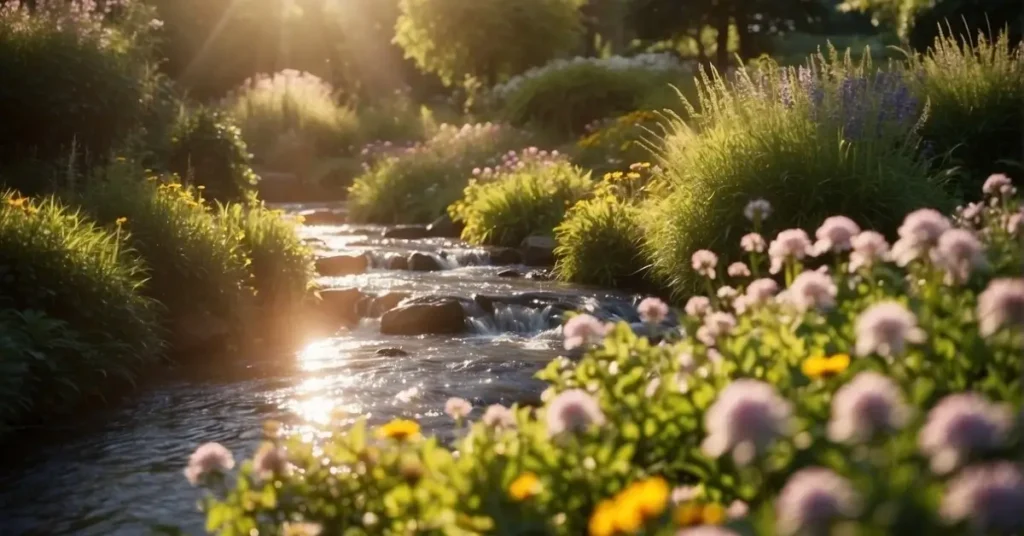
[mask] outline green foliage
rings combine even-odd
[[[350,220],[358,222],[391,223],[428,223],[442,214],[448,206],[460,198],[474,168],[496,166],[504,153],[526,146],[529,138],[525,133],[508,127],[487,123],[458,127],[445,125],[430,139],[403,152],[375,163],[367,172],[356,178],[349,190],[348,203]]]
[[[539,408],[489,406],[481,419],[457,411],[464,401],[452,401],[457,436],[450,450],[420,436],[418,423],[400,419],[376,428],[335,420],[322,440],[309,441],[308,429],[282,435],[278,425],[265,426],[266,443],[253,460],[245,460],[233,481],[216,467],[226,467],[230,452],[207,444],[186,474],[211,491],[203,503],[210,532],[225,535],[259,533],[407,534],[412,526],[423,534],[647,534],[667,536],[695,526],[726,525],[713,534],[823,533],[840,527],[856,534],[971,534],[984,527],[991,533],[1013,533],[1022,521],[1020,511],[1007,507],[1023,494],[1021,412],[1024,332],[1020,311],[1007,299],[1024,297],[1024,244],[1006,226],[1007,217],[1021,212],[1020,201],[1001,194],[950,224],[978,238],[982,258],[969,262],[966,279],[948,279],[962,252],[918,242],[923,236],[905,235],[924,251],[900,266],[880,257],[869,265],[851,266],[845,253],[827,253],[835,263],[834,275],[805,271],[799,260],[786,260],[786,272],[834,286],[822,294],[793,283],[785,294],[735,308],[720,277],[705,280],[712,294],[707,315],[681,315],[681,326],[665,327],[661,302],[639,307],[650,319],[641,329],[665,341],[656,345],[623,322],[609,329],[585,314],[566,323],[567,347],[584,346],[582,357],[555,359],[536,376],[548,384]],[[968,490],[964,479],[982,466],[1000,469]],[[750,280],[730,276],[728,291],[745,293]],[[874,329],[862,328],[880,319],[878,305],[896,310]],[[1008,280],[1019,287],[990,302]],[[751,259],[754,273],[765,270],[764,257]],[[826,472],[826,479],[801,472],[812,467]],[[958,394],[978,397],[968,403],[945,397]]]
[[[208,108],[198,108],[191,113],[183,116],[172,132],[169,169],[191,185],[204,186],[208,198],[223,201],[250,201],[255,195],[255,188],[259,178],[250,167],[251,157],[238,129],[225,114]]]
[[[492,93],[505,119],[516,125],[530,125],[561,135],[577,136],[592,122],[635,110],[643,104],[647,96],[683,73],[685,68],[670,56],[662,54],[647,54],[631,58],[615,57],[603,59],[576,59],[571,61],[557,60],[540,68],[526,72],[493,89]]]
[[[119,226],[104,230],[55,199],[29,200],[9,191],[0,194],[0,356],[0,431],[7,425],[22,423],[31,416],[70,412],[85,402],[110,396],[112,389],[134,381],[140,371],[157,361],[164,350],[159,320],[160,305],[141,294],[146,276],[142,263],[126,243],[127,231]]]
[[[644,234],[640,210],[637,206],[614,197],[599,197],[578,203],[567,213],[564,220],[555,230],[555,236],[558,246],[555,251],[557,261],[554,270],[559,280],[617,288],[643,288],[646,277],[646,262],[641,248]]]
[[[148,12],[133,2],[125,6],[119,16],[108,16],[99,8],[73,9],[63,2],[50,2],[31,13],[28,9],[8,2],[0,12],[0,70],[5,78],[0,90],[0,155],[5,167],[30,159],[46,162],[64,159],[74,144],[79,160],[103,159],[137,127],[147,106],[152,84],[148,66],[148,31],[137,20]],[[27,191],[42,191],[51,185],[18,184]],[[22,178],[13,172],[5,181],[11,185]]]
[[[949,156],[941,163],[959,166],[956,185],[963,195],[978,192],[982,180],[991,173],[1020,167],[1024,159],[1024,123],[1020,115],[1024,105],[1024,45],[1011,46],[1004,31],[994,43],[981,34],[974,43],[946,34],[940,35],[928,53],[911,58],[908,67],[913,73],[911,80],[918,95],[930,103],[929,114],[920,134],[938,155]]]
[[[925,51],[932,46],[937,38],[941,38],[945,30],[956,29],[956,33],[971,35],[981,32],[991,38],[997,37],[993,32],[1006,33],[1012,47],[1019,44],[1024,36],[1024,28],[1021,24],[1022,6],[1018,3],[995,0],[938,0],[931,3],[930,8],[919,12],[907,37],[909,44],[914,50]]]
[[[472,180],[465,190],[463,199],[450,207],[449,212],[453,220],[464,222],[463,239],[471,243],[513,247],[519,246],[524,239],[532,235],[550,235],[555,227],[562,221],[566,211],[590,192],[592,185],[589,174],[566,162],[544,162],[534,165],[528,165],[497,177]]]
[[[202,199],[203,187],[184,186],[177,182],[161,182],[155,176],[143,181],[143,174],[131,162],[121,162],[112,166],[91,182],[80,195],[80,204],[99,221],[112,224],[121,220],[121,227],[130,234],[129,242],[145,261],[151,277],[144,292],[166,306],[168,314],[165,320],[176,338],[183,336],[183,325],[193,322],[206,321],[223,325],[230,330],[240,330],[244,317],[245,298],[250,295],[250,275],[247,270],[248,260],[242,242],[245,233],[221,225]]]
[[[672,131],[665,137],[662,157],[665,179],[675,190],[667,198],[651,200],[645,212],[653,219],[647,245],[656,274],[679,294],[692,290],[695,280],[689,257],[702,245],[733,254],[738,240],[745,206],[751,197],[768,199],[776,208],[778,229],[813,225],[829,214],[841,213],[888,234],[894,231],[902,214],[919,207],[950,208],[950,199],[929,169],[929,161],[919,153],[917,132],[921,105],[913,98],[899,72],[874,72],[869,64],[840,60],[833,51],[831,59],[817,58],[808,69],[782,68],[767,60],[758,71],[742,70],[733,84],[714,74],[701,82],[699,109],[689,109],[690,123],[675,118]]]
[[[573,159],[575,163],[599,173],[612,172],[627,165],[648,160],[652,155],[646,143],[658,133],[662,117],[655,112],[640,110],[615,118],[591,124],[587,133],[577,141]]]
[[[579,0],[523,0],[514,3],[491,0],[468,2],[460,0],[401,0],[395,40],[422,70],[437,74],[448,86],[467,77],[474,77],[489,85],[544,63],[577,47],[582,29]]]

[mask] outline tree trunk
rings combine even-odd
[[[738,51],[741,57],[745,61],[754,57],[753,44],[750,38],[750,34],[747,14],[742,4],[737,4],[734,16],[735,24],[737,28]]]
[[[716,54],[716,66],[720,71],[724,71],[728,65],[729,59],[728,45],[729,39],[729,35],[730,15],[725,6],[720,6],[716,15],[717,45]]]

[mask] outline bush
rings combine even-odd
[[[401,0],[395,40],[420,69],[438,75],[448,86],[470,76],[478,78],[487,86],[546,62],[578,46],[582,29],[579,0],[523,0],[514,3],[493,1],[467,2],[460,0]]]
[[[72,412],[84,402],[111,396],[113,388],[132,382],[145,367],[158,361],[164,348],[159,321],[159,304],[141,294],[146,276],[142,263],[124,241],[128,231],[116,226],[112,232],[101,228],[54,199],[28,200],[9,190],[0,194],[0,356],[0,377],[0,428],[52,412]]]
[[[926,144],[935,152],[949,157],[949,162],[960,167],[955,186],[961,194],[975,194],[980,186],[980,179],[994,172],[1020,168],[1024,161],[1024,123],[1021,119],[1021,110],[1024,105],[1024,46],[1011,47],[1006,34],[1002,33],[995,42],[990,42],[981,33],[973,45],[966,40],[960,41],[950,35],[940,35],[927,53],[913,57],[907,66],[913,73],[912,83],[919,98],[930,103],[928,117],[921,132]]]
[[[586,134],[576,142],[574,162],[601,174],[613,172],[631,163],[648,160],[653,155],[648,143],[658,133],[662,123],[660,114],[650,111],[635,111],[616,118],[594,123],[588,126]]]
[[[465,190],[463,199],[448,208],[452,219],[466,224],[461,237],[470,243],[512,247],[517,247],[528,237],[534,235],[551,235],[554,229],[562,220],[566,211],[592,190],[591,175],[564,161],[550,160],[530,161],[528,153],[521,160],[523,167],[512,164],[509,171],[492,176],[472,180]]]
[[[1024,523],[1024,514],[1014,507],[1024,493],[1021,423],[1024,279],[1020,279],[1024,249],[1005,224],[1010,217],[1022,218],[1020,202],[1007,196],[998,196],[953,223],[937,212],[909,214],[896,251],[916,253],[895,263],[878,254],[888,248],[876,234],[856,234],[853,254],[843,252],[852,238],[831,224],[821,226],[831,251],[816,250],[835,263],[834,275],[804,269],[799,259],[775,255],[772,261],[785,267],[787,291],[776,295],[770,281],[730,275],[727,288],[713,252],[701,252],[711,297],[689,306],[679,325],[666,324],[669,306],[651,298],[638,306],[646,324],[635,329],[663,340],[656,345],[623,322],[610,328],[588,314],[572,318],[563,327],[566,349],[582,349],[581,358],[556,358],[536,376],[548,384],[538,408],[473,407],[467,400],[451,399],[444,408],[456,423],[451,450],[421,436],[418,422],[400,419],[371,429],[364,420],[333,423],[323,442],[309,441],[308,430],[282,436],[277,425],[265,426],[266,442],[226,488],[224,471],[235,465],[230,452],[215,443],[199,447],[185,475],[210,491],[203,504],[210,530],[222,534],[374,530],[382,534],[404,534],[412,527],[425,534],[527,533],[534,534],[678,534],[680,529],[703,529],[683,534],[826,534],[844,529],[853,534],[1014,534]],[[763,255],[747,267],[757,273],[767,269]]]
[[[136,22],[146,12],[133,3],[122,7],[118,14],[109,14],[102,8],[47,1],[34,11],[18,2],[7,2],[0,12],[0,71],[5,75],[0,91],[0,159],[6,165],[26,159],[45,161],[63,160],[74,144],[80,158],[103,159],[137,127],[145,109],[151,87],[147,64],[147,29]],[[38,185],[26,185],[42,191]]]
[[[164,320],[172,332],[178,351],[189,344],[191,326],[196,324],[226,334],[239,333],[244,324],[250,281],[242,233],[228,229],[219,223],[202,199],[203,187],[184,186],[177,182],[161,182],[156,176],[142,181],[142,173],[129,162],[121,162],[109,167],[80,194],[81,205],[99,221],[110,223],[121,221],[121,227],[130,234],[130,244],[145,259],[151,277],[145,289],[146,293],[166,306],[167,314]]]
[[[377,162],[364,174],[356,178],[349,190],[348,204],[350,220],[356,222],[391,223],[428,223],[442,214],[448,206],[460,198],[473,169],[499,165],[503,154],[526,146],[529,138],[526,133],[504,126],[487,123],[458,127],[445,125],[430,139]]]
[[[172,134],[169,169],[191,185],[201,186],[206,190],[205,195],[210,199],[225,201],[251,201],[255,195],[255,188],[259,178],[250,167],[251,157],[237,127],[222,113],[206,108],[201,108],[183,116]]]
[[[919,153],[917,133],[921,109],[898,73],[870,71],[870,65],[837,60],[834,53],[830,61],[820,57],[807,69],[781,68],[769,61],[758,71],[740,71],[735,82],[729,84],[716,75],[705,78],[700,88],[700,112],[691,109],[692,126],[677,118],[664,141],[663,159],[664,175],[675,191],[663,199],[651,200],[646,210],[658,224],[652,226],[646,243],[656,275],[680,294],[693,289],[694,277],[689,256],[703,244],[733,255],[748,197],[767,198],[776,208],[776,224],[782,227],[806,227],[833,213],[844,213],[859,223],[891,234],[903,213],[918,207],[948,208],[951,203],[940,182],[930,174],[928,160]]]
[[[531,125],[564,136],[577,136],[592,122],[638,109],[652,92],[666,86],[685,71],[684,66],[668,54],[646,54],[635,57],[585,58],[578,57],[572,60],[556,60],[542,67],[530,70],[492,89],[491,97],[499,108],[505,120],[517,125]]]
[[[312,74],[293,70],[285,70],[271,75],[258,75],[249,79],[226,99],[224,105],[240,127],[243,137],[261,162],[274,170],[304,172],[310,164],[304,160],[321,155],[334,155],[351,150],[360,144],[359,119],[354,111],[338,104],[336,93],[329,83]]]

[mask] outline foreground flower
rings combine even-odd
[[[728,514],[725,508],[716,503],[703,503],[699,501],[694,501],[679,505],[673,512],[673,518],[676,524],[682,527],[690,527],[712,525],[719,525],[726,521]]]
[[[807,233],[801,229],[789,229],[779,233],[776,239],[772,241],[768,248],[768,253],[771,259],[771,263],[770,272],[774,274],[779,273],[782,269],[785,263],[789,261],[798,261],[803,259],[808,255],[812,253],[812,247]]]
[[[860,443],[882,434],[902,428],[909,418],[910,411],[898,386],[889,378],[876,372],[861,372],[849,382],[836,391],[831,406],[832,415],[828,425],[828,436],[833,441],[843,443]]]
[[[282,475],[288,472],[289,466],[286,453],[284,449],[272,443],[264,443],[254,456],[253,469],[259,478],[269,478],[275,475]]]
[[[702,526],[684,529],[677,532],[675,536],[739,536],[739,534],[730,529],[719,526],[709,525]]]
[[[1024,279],[1015,279],[1003,278],[991,281],[986,289],[978,297],[977,313],[980,333],[987,337],[992,335],[1004,328],[1024,330]]]
[[[832,523],[840,519],[856,517],[860,506],[860,499],[850,483],[827,468],[813,467],[798,471],[792,475],[781,491],[776,504],[777,526],[781,534],[827,534]]]
[[[788,401],[778,395],[772,386],[760,381],[748,379],[740,379],[734,381],[723,390],[705,415],[705,428],[708,434],[700,447],[708,455],[716,458],[731,451],[736,462],[742,465],[748,464],[761,451],[777,437],[788,430],[792,407]]]
[[[400,442],[417,438],[420,433],[420,427],[418,423],[411,420],[399,419],[395,419],[381,427],[377,433],[382,437],[396,440]]]
[[[727,272],[730,277],[736,278],[749,277],[751,274],[750,270],[747,265],[741,262],[734,262],[727,267]]]
[[[789,301],[801,311],[806,311],[814,309],[825,310],[833,308],[836,303],[836,298],[838,291],[837,287],[830,276],[816,271],[805,271],[798,275],[793,282],[787,294]]]
[[[958,468],[972,456],[989,451],[1000,446],[1004,443],[1012,425],[1013,417],[1009,409],[1005,406],[993,404],[981,396],[974,393],[958,393],[944,397],[929,413],[926,424],[921,428],[918,438],[919,447],[924,454],[930,457],[932,470],[939,474],[946,474]]]
[[[969,231],[962,229],[950,229],[941,236],[936,247],[931,252],[932,262],[945,271],[947,284],[962,284],[966,282],[975,268],[983,267],[987,262],[984,253],[984,247],[978,239]]]
[[[229,450],[219,443],[211,442],[202,445],[191,455],[184,473],[189,482],[196,486],[204,475],[231,470],[235,464],[233,456]]]
[[[851,240],[862,231],[854,221],[847,217],[843,216],[834,216],[826,219],[816,232],[817,241],[814,246],[814,250],[816,254],[822,254],[831,251],[836,253],[846,251],[852,248]]]
[[[595,342],[604,337],[608,330],[607,326],[593,316],[586,314],[580,314],[571,318],[565,325],[563,329],[564,341],[564,346],[566,350],[570,350],[591,342]]]
[[[650,297],[643,300],[638,306],[638,313],[643,321],[652,324],[659,324],[668,316],[669,310],[668,305],[658,298]]]
[[[898,231],[900,238],[893,246],[891,253],[893,260],[900,266],[905,266],[929,250],[937,243],[941,235],[951,228],[951,223],[944,215],[933,209],[921,209],[907,215]]]
[[[762,222],[768,218],[771,214],[772,210],[771,204],[767,200],[761,199],[756,199],[749,202],[744,209],[744,214],[747,219],[753,222],[758,223]]]
[[[588,524],[588,531],[590,536],[613,536],[616,531],[615,520],[616,506],[613,500],[608,499],[599,503],[592,514]]]
[[[547,428],[549,436],[555,436],[567,432],[573,433],[580,432],[593,425],[599,426],[604,424],[605,417],[596,399],[584,391],[577,389],[562,392],[551,401],[547,408]]]
[[[752,282],[747,286],[745,296],[746,296],[748,305],[760,305],[766,303],[772,299],[778,291],[778,283],[771,279],[763,278]]]
[[[632,484],[622,491],[617,501],[620,508],[631,508],[636,510],[642,519],[647,520],[659,516],[665,511],[670,498],[670,488],[664,479],[659,477],[653,477]]]
[[[701,249],[694,253],[691,260],[693,269],[699,274],[710,279],[715,279],[716,275],[716,270],[718,259],[717,255],[710,251]]]
[[[699,317],[703,316],[711,310],[711,303],[710,299],[704,296],[692,296],[687,302],[684,308],[684,310],[688,316]]]
[[[874,231],[863,231],[851,240],[851,245],[853,249],[850,255],[849,272],[855,272],[863,268],[870,268],[876,263],[887,259],[889,250],[889,246],[883,235]]]
[[[856,337],[856,353],[862,357],[874,353],[884,356],[891,356],[903,354],[907,343],[919,343],[924,341],[925,333],[918,327],[916,316],[901,304],[896,302],[883,302],[872,306],[859,315],[855,326]]]
[[[472,410],[472,405],[464,399],[457,397],[447,399],[444,410],[447,415],[456,420],[460,420],[468,416]]]
[[[509,494],[515,501],[522,501],[533,497],[540,493],[542,486],[540,481],[537,475],[531,472],[525,472],[518,477],[509,485]]]
[[[487,427],[509,429],[516,427],[516,423],[515,416],[512,411],[508,408],[499,404],[493,404],[487,408],[481,420]]]
[[[1015,464],[1003,461],[989,465],[966,468],[961,474],[951,481],[940,507],[940,513],[945,520],[951,523],[968,522],[977,534],[1020,534],[1024,529],[1024,476]]]
[[[669,486],[661,477],[654,477],[631,484],[611,499],[605,500],[597,505],[588,523],[588,531],[591,536],[610,536],[614,534],[632,534],[637,532],[650,520],[659,516],[664,512],[669,500]]]
[[[1012,184],[1011,178],[1004,174],[993,174],[984,182],[982,189],[985,195],[994,197],[1007,196],[1012,196],[1016,191]]]
[[[849,367],[850,361],[849,355],[845,354],[837,354],[831,357],[819,356],[810,357],[802,363],[801,369],[804,375],[812,379],[821,379],[835,376],[843,372]]]
[[[725,312],[713,312],[705,317],[704,323],[703,327],[707,330],[707,335],[712,339],[717,339],[731,332],[736,327],[736,320],[733,315]]]
[[[763,253],[767,247],[767,244],[764,238],[759,233],[750,233],[743,236],[740,241],[741,248],[748,253]]]

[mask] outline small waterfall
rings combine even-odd
[[[446,268],[451,269],[468,266],[482,266],[490,264],[490,255],[486,250],[478,249],[459,249],[457,250],[447,250],[440,260]]]
[[[474,316],[469,319],[475,333],[494,335],[503,333],[538,334],[553,328],[558,324],[557,311],[552,307],[536,308],[513,304],[496,304],[493,315]]]

